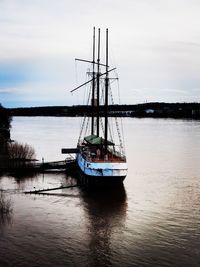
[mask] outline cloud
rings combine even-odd
[[[63,102],[63,88],[73,88],[75,83],[75,75],[74,58],[78,56],[89,60],[92,56],[92,29],[94,25],[102,28],[102,42],[105,43],[105,28],[109,27],[111,63],[118,61],[117,66],[119,70],[120,84],[123,92],[121,102],[126,103],[130,98],[133,103],[135,94],[129,95],[135,89],[139,88],[141,92],[141,98],[146,98],[146,88],[152,88],[152,97],[156,101],[173,97],[170,92],[161,88],[177,88],[182,98],[182,88],[187,91],[189,101],[191,97],[199,99],[199,95],[192,92],[190,88],[199,88],[200,58],[199,49],[200,45],[199,24],[200,2],[196,0],[170,0],[166,1],[152,0],[128,0],[122,1],[118,0],[102,1],[98,2],[90,0],[85,1],[77,0],[72,1],[66,0],[55,1],[51,0],[36,0],[32,1],[20,0],[0,1],[0,86],[1,90],[12,95],[12,88],[16,88],[13,92],[13,101],[17,93],[31,101],[31,97],[36,100],[38,93],[38,100],[46,102],[47,96],[49,101],[56,99],[58,104]],[[81,74],[88,66],[79,67],[79,82],[86,81]],[[74,104],[69,96],[65,104]],[[104,48],[102,44],[101,56],[103,61]],[[46,93],[41,95],[39,89]],[[48,88],[51,92],[48,96]]]
[[[16,88],[0,88],[0,94],[8,94],[19,93],[18,89]]]

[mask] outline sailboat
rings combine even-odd
[[[95,46],[96,42],[95,35],[95,26],[93,29],[93,59],[91,60],[76,59],[76,60],[93,64],[92,65],[92,71],[89,71],[89,77],[88,81],[72,90],[72,92],[87,84],[91,85],[90,98],[88,100],[88,104],[91,100],[91,115],[89,118],[91,126],[89,134],[83,136],[83,130],[85,126],[86,117],[84,118],[77,146],[76,163],[81,175],[81,181],[86,184],[93,185],[112,185],[122,183],[127,174],[127,164],[124,147],[119,129],[119,125],[115,116],[114,120],[117,122],[116,126],[119,139],[119,146],[115,143],[110,133],[109,120],[109,99],[111,87],[110,86],[110,80],[115,78],[109,78],[109,73],[113,71],[117,68],[110,68],[108,60],[108,29],[106,29],[106,49],[105,62],[103,65],[100,61],[100,29],[98,29],[98,38],[97,61],[95,58]],[[103,89],[101,88],[103,83]]]

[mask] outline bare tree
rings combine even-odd
[[[35,151],[33,147],[27,144],[17,143],[19,142],[15,142],[13,143],[9,143],[8,146],[8,154],[10,159],[27,160],[31,160],[35,159]]]

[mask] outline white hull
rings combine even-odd
[[[101,162],[91,162],[86,160],[81,154],[82,153],[78,153],[76,159],[78,165],[81,171],[86,175],[92,177],[92,176],[97,177],[120,177],[124,177],[125,178],[127,174],[127,163],[125,162],[105,162],[107,161]]]

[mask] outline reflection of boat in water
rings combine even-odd
[[[87,232],[89,244],[88,245],[90,251],[89,253],[88,262],[89,262],[88,266],[112,266],[115,261],[119,258],[114,254],[117,253],[116,246],[120,246],[121,242],[121,234],[125,229],[127,206],[127,201],[126,192],[122,183],[121,185],[113,189],[109,188],[110,189],[94,190],[90,191],[89,193],[85,191],[81,191],[81,194],[83,201],[85,216],[83,216],[87,218]]]
[[[114,125],[110,125],[108,121],[109,109],[109,99],[113,100],[112,92],[111,91],[109,73],[116,68],[110,69],[108,62],[108,28],[106,31],[106,64],[100,64],[100,28],[98,32],[98,56],[96,62],[95,55],[95,29],[94,27],[93,42],[93,60],[91,61],[78,59],[78,60],[91,63],[92,65],[92,72],[88,71],[89,79],[87,82],[71,91],[73,91],[87,84],[91,85],[87,103],[91,103],[91,119],[85,117],[81,129],[81,133],[77,144],[78,152],[76,158],[77,165],[84,177],[82,176],[82,181],[91,185],[112,185],[120,183],[124,180],[127,174],[127,166],[125,153],[118,122],[115,116],[116,130],[116,134],[118,135],[119,145],[114,141],[112,129]],[[90,121],[92,127],[88,127]]]

